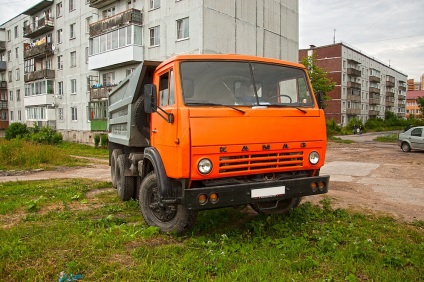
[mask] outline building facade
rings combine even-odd
[[[422,97],[424,98],[424,90],[415,90],[411,91],[407,91],[406,106],[406,116],[408,117],[413,116],[417,117],[418,116],[422,116],[423,114],[421,111],[417,102],[417,98]]]
[[[0,123],[22,122],[30,126],[34,124],[53,127],[62,133],[65,140],[91,143],[95,132],[104,132],[107,128],[107,98],[110,91],[144,60],[161,61],[176,54],[211,53],[235,53],[262,56],[298,62],[299,15],[298,0],[261,0],[253,1],[233,0],[223,1],[205,0],[201,1],[195,0],[43,0],[16,17],[0,26],[0,65],[1,117]]]
[[[331,100],[326,102],[325,114],[327,119],[333,119],[342,126],[346,126],[351,119],[356,118],[360,119],[364,123],[371,118],[384,118],[386,110],[394,113],[399,117],[404,118],[406,114],[406,87],[407,75],[404,74],[342,43],[335,44],[318,47],[313,46],[309,49],[305,49],[299,50],[299,58],[301,59],[315,53],[317,57],[317,65],[325,70],[329,73],[329,77],[336,83],[335,89],[327,94],[331,97]]]

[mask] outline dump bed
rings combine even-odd
[[[109,93],[108,100],[108,126],[109,130],[108,137],[109,142],[115,143],[131,147],[144,147],[149,146],[150,138],[149,120],[147,115],[144,111],[144,100],[143,89],[145,84],[152,83],[153,74],[155,69],[162,62],[152,61],[144,61],[128,76],[116,87]]]

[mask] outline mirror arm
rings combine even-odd
[[[158,109],[163,112],[166,116],[166,117],[163,115],[158,111],[157,112],[158,115],[160,116],[169,123],[172,124],[174,121],[174,117],[173,113],[169,113],[162,109],[161,107],[157,106],[157,110]]]

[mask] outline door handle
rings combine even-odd
[[[158,131],[156,129],[152,129],[152,133],[157,133]]]

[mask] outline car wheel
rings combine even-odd
[[[119,155],[123,154],[122,150],[120,149],[115,149],[112,151],[110,163],[111,169],[111,175],[112,185],[115,189],[116,187],[116,167],[117,159]]]
[[[300,204],[301,198],[299,197],[300,198],[295,198],[276,201],[275,201],[252,203],[251,206],[253,210],[260,214],[265,214],[269,215],[274,214],[286,214],[290,212],[291,210],[295,208]]]
[[[409,152],[411,151],[411,147],[410,146],[407,142],[403,142],[401,145],[401,148],[403,152]]]
[[[125,176],[125,156],[126,155],[122,154],[117,157],[116,172],[117,192],[119,197],[121,200],[126,201],[130,200],[134,194],[135,178],[130,176]]]
[[[195,222],[197,217],[197,212],[187,210],[183,205],[179,204],[162,203],[160,200],[159,185],[156,174],[151,171],[143,180],[140,187],[139,198],[139,206],[143,216],[143,218],[147,225],[151,226],[155,226],[159,228],[161,232],[170,232],[183,233],[188,231]]]

